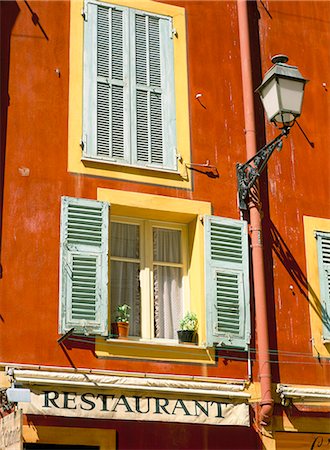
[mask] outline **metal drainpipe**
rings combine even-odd
[[[264,426],[270,423],[273,411],[272,385],[270,361],[267,310],[264,263],[263,254],[261,212],[255,204],[250,202],[249,206],[250,218],[250,230],[252,253],[252,259],[255,303],[256,327],[256,337],[258,352],[259,373],[261,392],[261,396],[259,416],[259,423]],[[243,98],[245,121],[246,153],[248,159],[254,156],[257,150],[256,139],[256,134],[254,114],[254,93],[253,88],[248,19],[247,0],[237,0],[239,31],[241,63],[242,76]]]

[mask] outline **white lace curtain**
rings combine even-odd
[[[163,338],[172,339],[177,338],[176,332],[178,329],[179,321],[182,316],[183,310],[182,268],[169,265],[176,264],[180,265],[182,259],[181,254],[181,232],[178,230],[174,230],[158,228],[154,228],[153,232],[154,284],[154,332],[156,338]]]
[[[111,256],[120,259],[126,258],[126,261],[111,260],[111,313],[113,318],[116,318],[117,305],[127,304],[131,307],[130,314],[130,329],[129,334],[133,336],[141,336],[141,321],[140,314],[141,310],[140,287],[139,279],[140,267],[140,262],[130,262],[129,259],[139,260],[140,256],[139,247],[139,225],[118,223],[113,222],[111,225]]]
[[[154,227],[153,232],[153,242],[146,245],[153,245],[153,266],[149,268],[153,270],[153,299],[151,299],[150,312],[153,307],[154,321],[154,337],[159,338],[175,339],[179,321],[183,313],[183,300],[181,256],[181,231]],[[125,303],[131,306],[130,329],[130,336],[141,336],[141,302],[139,276],[140,266],[140,261],[131,261],[140,259],[139,248],[139,226],[134,224],[112,223],[111,228],[111,294],[112,314],[116,315],[117,305]]]

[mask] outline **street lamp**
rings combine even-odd
[[[236,168],[237,174],[239,201],[239,208],[242,210],[247,210],[246,199],[250,190],[253,186],[265,167],[271,155],[276,148],[281,149],[283,144],[282,139],[288,135],[291,128],[301,113],[305,85],[308,81],[302,76],[297,67],[286,64],[289,58],[284,55],[277,55],[272,58],[273,66],[269,69],[264,78],[262,83],[256,90],[260,96],[269,121],[273,123],[281,129],[281,133],[273,140],[267,144],[250,159],[244,164],[237,164]]]

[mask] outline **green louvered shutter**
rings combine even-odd
[[[132,63],[131,68],[132,100],[132,150],[133,164],[143,166],[176,170],[177,166],[176,155],[175,109],[174,94],[174,71],[172,25],[172,20],[168,17],[151,15],[140,11],[130,10],[131,46]]]
[[[247,223],[243,221],[227,219],[214,216],[205,216],[205,275],[207,318],[207,346],[218,345],[228,347],[246,348],[250,339],[250,315],[249,292],[249,267]]]
[[[84,156],[114,162],[129,163],[130,158],[129,103],[129,88],[128,79],[129,75],[128,20],[128,9],[102,4],[87,3],[87,14],[86,12],[84,51],[84,131],[85,141]]]
[[[323,340],[330,341],[330,233],[317,231],[315,234],[317,240],[318,260],[319,278],[320,282],[321,304],[321,308],[323,328]]]
[[[62,197],[61,210],[60,292],[59,332],[62,334],[74,327],[76,333],[108,335],[108,266],[109,204],[105,202],[67,197]]]

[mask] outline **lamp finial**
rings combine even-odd
[[[271,60],[273,64],[282,63],[286,63],[288,61],[289,57],[283,54],[277,54],[279,55],[274,55],[271,59]]]

